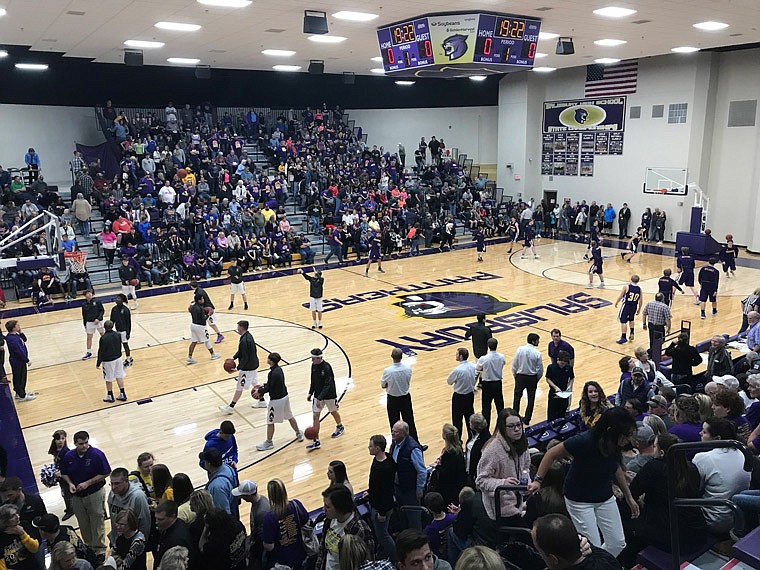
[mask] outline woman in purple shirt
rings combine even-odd
[[[17,401],[29,401],[37,398],[34,394],[26,392],[27,376],[27,367],[31,364],[28,355],[26,344],[27,337],[24,334],[18,321],[13,319],[6,322],[6,329],[9,333],[6,337],[6,342],[9,354],[9,362],[11,367],[13,379],[13,385]]]
[[[267,491],[272,510],[264,515],[262,533],[263,546],[270,566],[278,563],[287,566],[295,570],[301,570],[306,557],[306,552],[301,536],[301,529],[309,520],[308,513],[300,501],[296,500],[288,500],[287,491],[282,480],[274,479],[267,484]]]
[[[668,431],[680,438],[682,442],[692,442],[701,441],[701,436],[702,424],[699,411],[699,404],[694,396],[688,395],[680,395],[674,402],[671,408],[675,425],[673,425]]]

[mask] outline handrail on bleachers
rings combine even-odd
[[[676,492],[675,461],[678,453],[684,453],[693,451],[703,452],[715,449],[738,449],[744,455],[745,461],[742,469],[751,472],[754,459],[749,449],[739,441],[731,440],[717,440],[713,441],[687,442],[675,444],[668,449],[666,456],[668,471],[668,478],[667,482],[669,522],[671,539],[671,570],[680,570],[681,565],[680,554],[680,541],[677,512],[678,508],[692,508],[708,506],[725,506],[731,509],[736,520],[742,521],[742,511],[731,501],[726,499],[684,498],[676,498]]]

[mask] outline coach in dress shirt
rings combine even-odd
[[[512,364],[512,370],[515,380],[513,407],[519,415],[522,392],[527,389],[528,403],[523,419],[526,425],[530,424],[534,407],[535,397],[538,381],[543,375],[544,370],[541,353],[537,348],[541,337],[535,333],[530,333],[527,338],[527,344],[517,349]]]
[[[570,359],[568,363],[572,366],[574,365],[574,348],[566,341],[562,339],[562,332],[556,328],[551,331],[551,340],[548,346],[548,355],[554,365],[557,363],[557,357],[560,351],[565,351],[570,355]]]
[[[504,408],[503,394],[502,389],[503,368],[506,362],[504,355],[496,351],[499,342],[494,338],[490,338],[487,342],[489,352],[478,359],[476,369],[480,376],[480,380],[482,388],[482,414],[486,420],[490,425],[491,402],[495,406],[497,414]]]
[[[472,435],[468,419],[474,414],[474,405],[475,385],[477,374],[475,365],[468,361],[469,353],[467,348],[461,347],[456,350],[456,360],[459,364],[454,368],[447,379],[447,383],[455,388],[452,397],[452,424],[457,428],[460,439],[465,440],[462,436],[462,426],[463,420],[467,427],[468,437]]]
[[[394,348],[390,354],[394,364],[384,369],[381,380],[381,387],[387,391],[387,413],[390,427],[393,428],[394,424],[401,419],[408,424],[410,436],[419,443],[413,412],[411,395],[409,394],[412,371],[409,366],[401,362],[404,353],[398,348]],[[421,446],[424,452],[428,446]]]

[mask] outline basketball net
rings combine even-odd
[[[85,273],[86,271],[85,267],[87,255],[87,252],[83,251],[74,251],[72,252],[64,252],[64,257],[69,265],[73,273]]]

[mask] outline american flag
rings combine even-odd
[[[630,94],[637,93],[638,60],[631,60],[613,64],[596,64],[588,65],[586,70],[585,97],[600,97]]]

